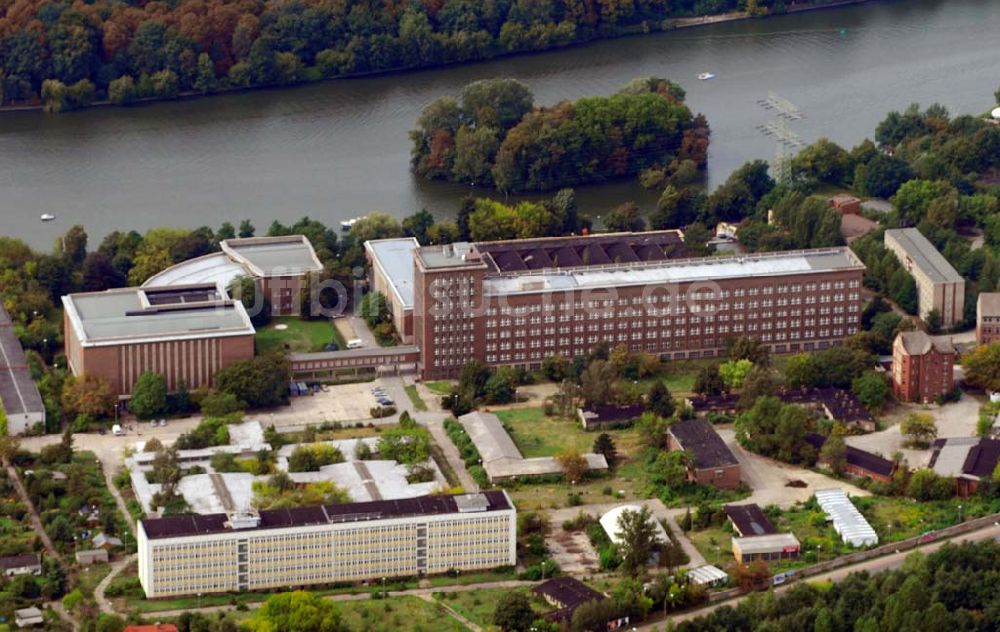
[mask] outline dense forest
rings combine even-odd
[[[120,104],[143,98],[170,98],[182,93],[209,93],[224,89],[287,84],[332,77],[480,60],[513,53],[543,50],[620,35],[670,29],[675,18],[744,9],[779,12],[785,10],[785,0],[368,0],[242,0],[234,3],[216,0],[130,1],[5,0],[0,5],[0,104],[43,104],[51,111],[81,107],[105,98]],[[804,0],[787,4],[822,4],[829,0]]]
[[[505,192],[541,191],[635,175],[650,168],[677,170],[681,163],[689,162],[698,170],[706,164],[709,138],[708,124],[702,115],[694,116],[684,104],[684,89],[666,79],[651,77],[634,80],[610,97],[589,97],[548,107],[535,107],[530,90],[518,81],[507,79],[478,81],[465,87],[460,102],[450,97],[439,98],[425,108],[411,134],[413,171],[423,177],[491,186]]]
[[[1000,594],[996,590],[1000,577],[1000,545],[989,540],[973,544],[949,545],[926,557],[916,553],[907,558],[902,568],[877,574],[856,573],[837,583],[818,586],[802,581],[778,598],[771,592],[754,596],[734,607],[725,606],[704,617],[676,626],[677,632],[706,632],[744,630],[763,632],[801,632],[809,629],[818,632],[985,632],[1000,629]]]

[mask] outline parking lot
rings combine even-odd
[[[320,423],[324,421],[357,421],[371,418],[370,409],[378,405],[372,389],[379,381],[365,382],[331,385],[317,393],[290,398],[290,406],[262,416],[262,421],[272,419],[277,426],[291,424]]]

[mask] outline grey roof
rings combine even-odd
[[[695,583],[701,585],[711,584],[716,582],[720,582],[728,580],[728,574],[720,569],[712,565],[705,565],[689,570],[686,575]]]
[[[214,300],[187,303],[183,298],[184,286],[175,286],[169,290],[176,291],[177,300],[172,304],[164,303],[153,306],[146,297],[162,288],[126,288],[90,293],[72,294],[62,298],[66,313],[81,343],[85,345],[118,344],[155,339],[199,338],[238,335],[253,335],[255,331],[242,304],[237,301],[222,300],[221,294],[215,293]],[[202,291],[215,285],[198,287]]]
[[[894,344],[900,344],[908,355],[923,355],[928,353],[933,349],[939,353],[946,354],[955,354],[955,349],[949,337],[932,337],[920,330],[913,330],[899,333]]]
[[[472,244],[465,242],[456,242],[451,244],[435,246],[428,246],[417,248],[416,253],[418,258],[426,269],[458,267],[458,266],[479,267],[486,268],[485,264],[474,249]]]
[[[739,465],[738,461],[724,441],[715,430],[711,423],[701,417],[676,422],[669,426],[668,431],[674,438],[682,450],[692,453],[695,462],[694,467],[698,469],[711,469]]]
[[[934,282],[964,282],[964,279],[929,241],[915,228],[901,228],[885,230],[885,240],[894,239],[908,256],[914,266],[918,268]]]
[[[309,240],[302,235],[291,235],[289,236],[259,237],[226,240],[221,243],[222,250],[240,262],[246,264],[259,276],[289,276],[320,271],[324,268],[318,259]]]
[[[732,538],[733,544],[739,549],[742,554],[758,554],[779,552],[792,548],[798,549],[800,544],[796,537],[790,533],[770,533],[770,534],[742,537],[736,537]]]
[[[6,310],[0,304],[0,404],[9,415],[19,415],[27,413],[45,413],[44,403],[32,378],[22,346],[14,331],[12,322]]]
[[[243,265],[234,261],[225,253],[217,252],[181,262],[162,271],[152,276],[143,283],[143,287],[161,287],[181,284],[182,285],[200,283],[213,283],[226,289],[234,279],[249,273]]]
[[[985,292],[978,294],[977,303],[977,311],[980,316],[1000,316],[1000,292],[994,292],[990,293]]]
[[[542,457],[524,458],[496,415],[475,411],[459,417],[459,420],[482,457],[482,466],[491,480],[509,478],[519,476],[534,476],[563,473],[563,468],[555,457]],[[608,464],[604,455],[588,453],[582,455],[587,461],[589,470],[608,470]]]
[[[526,292],[553,291],[655,284],[660,283],[680,283],[756,277],[779,277],[793,275],[804,275],[831,271],[864,269],[864,264],[847,248],[822,249],[716,257],[635,262],[553,270],[526,271],[500,276],[490,276],[484,282],[484,293],[488,295],[516,294]]]
[[[961,477],[965,474],[964,467],[966,460],[970,453],[980,442],[980,437],[949,437],[935,440],[934,449],[929,466],[937,475],[951,477]]]
[[[402,306],[406,308],[412,308],[414,303],[414,293],[413,289],[414,275],[413,252],[421,246],[414,237],[404,238],[373,240],[365,242],[365,247],[371,254],[375,265],[380,267]]]

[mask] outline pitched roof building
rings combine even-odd
[[[736,532],[741,537],[749,537],[769,534],[777,531],[766,515],[756,503],[741,505],[726,505],[724,509]]]
[[[602,601],[608,598],[605,595],[591,588],[582,582],[572,577],[566,576],[560,576],[543,582],[532,589],[535,594],[543,598],[558,609],[545,614],[545,618],[551,621],[571,621],[574,613],[581,605],[594,601]]]
[[[881,456],[846,444],[845,451],[845,469],[846,473],[856,476],[864,477],[889,483],[896,468],[896,464]],[[808,433],[805,440],[819,452],[825,443],[827,437],[817,433]]]
[[[693,462],[689,468],[689,480],[699,484],[711,485],[724,489],[733,489],[740,485],[740,464],[732,452],[708,421],[700,418],[696,418],[676,422],[670,425],[668,431],[668,447],[672,450],[682,450],[691,454]]]
[[[893,387],[897,399],[904,401],[930,403],[951,392],[954,387],[954,369],[956,350],[948,338],[932,338],[922,331],[916,330],[899,333],[893,343],[893,360],[892,369]]]
[[[893,252],[902,265],[915,279],[918,292],[919,316],[925,319],[931,310],[936,309],[940,313],[942,326],[948,328],[962,322],[964,317],[965,280],[929,241],[915,228],[886,229],[884,236],[885,247]]]
[[[11,435],[22,434],[39,422],[44,425],[46,416],[45,406],[40,394],[32,378],[22,346],[15,332],[11,318],[5,308],[0,303],[0,407],[7,416],[7,433]]]
[[[942,476],[955,477],[959,495],[966,497],[975,493],[981,480],[990,479],[1000,460],[1000,440],[991,438],[969,437],[959,437],[955,438],[943,438],[935,440],[929,467]]]

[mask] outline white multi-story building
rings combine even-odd
[[[486,569],[516,564],[516,509],[505,491],[489,491],[477,494],[430,496],[407,499],[269,510],[247,515],[182,515],[140,521],[138,531],[139,580],[148,598],[223,592],[270,589],[405,576],[431,575],[456,570]]]

